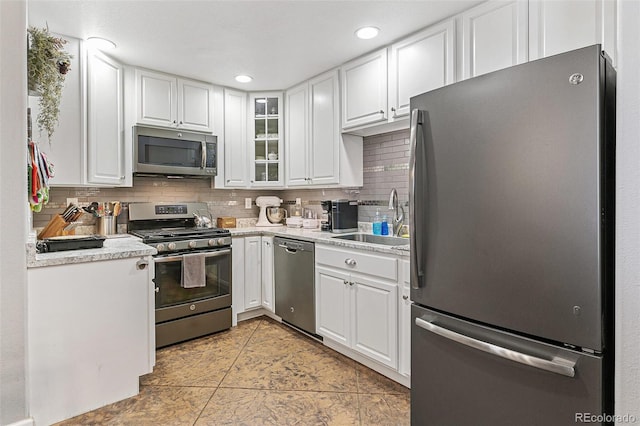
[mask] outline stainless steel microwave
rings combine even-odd
[[[134,155],[134,173],[138,175],[164,175],[187,176],[217,176],[217,137],[213,135],[174,129],[163,129],[140,126],[133,126]]]

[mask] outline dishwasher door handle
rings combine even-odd
[[[288,248],[285,244],[279,244],[278,246],[285,249],[286,252],[290,254],[296,254],[298,251],[299,250],[293,249]]]

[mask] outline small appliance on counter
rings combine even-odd
[[[291,207],[291,211],[290,215],[286,219],[286,223],[288,227],[299,228],[303,226],[302,208],[300,204],[296,204]]]
[[[321,230],[339,233],[355,232],[358,228],[358,204],[357,200],[326,200],[321,202],[322,209]]]
[[[36,246],[38,253],[42,253],[63,251],[98,248],[102,248],[104,243],[105,237],[94,235],[65,235],[61,236],[57,236],[37,241]]]
[[[282,222],[286,217],[286,210],[280,208],[282,201],[281,199],[275,196],[261,196],[256,198],[256,205],[260,208],[259,217],[256,226],[259,227],[267,227],[282,226]]]

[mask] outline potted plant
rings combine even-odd
[[[40,96],[37,123],[40,131],[45,130],[50,141],[58,122],[59,108],[66,73],[70,70],[71,55],[62,49],[67,40],[50,35],[47,29],[41,29],[30,26],[28,30],[29,40],[29,45],[27,58],[29,94]]]

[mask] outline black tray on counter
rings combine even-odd
[[[63,236],[47,238],[42,240],[38,240],[36,244],[37,251],[40,253],[64,251],[73,250],[97,248],[103,247],[105,237],[96,235],[91,235],[87,236]]]

